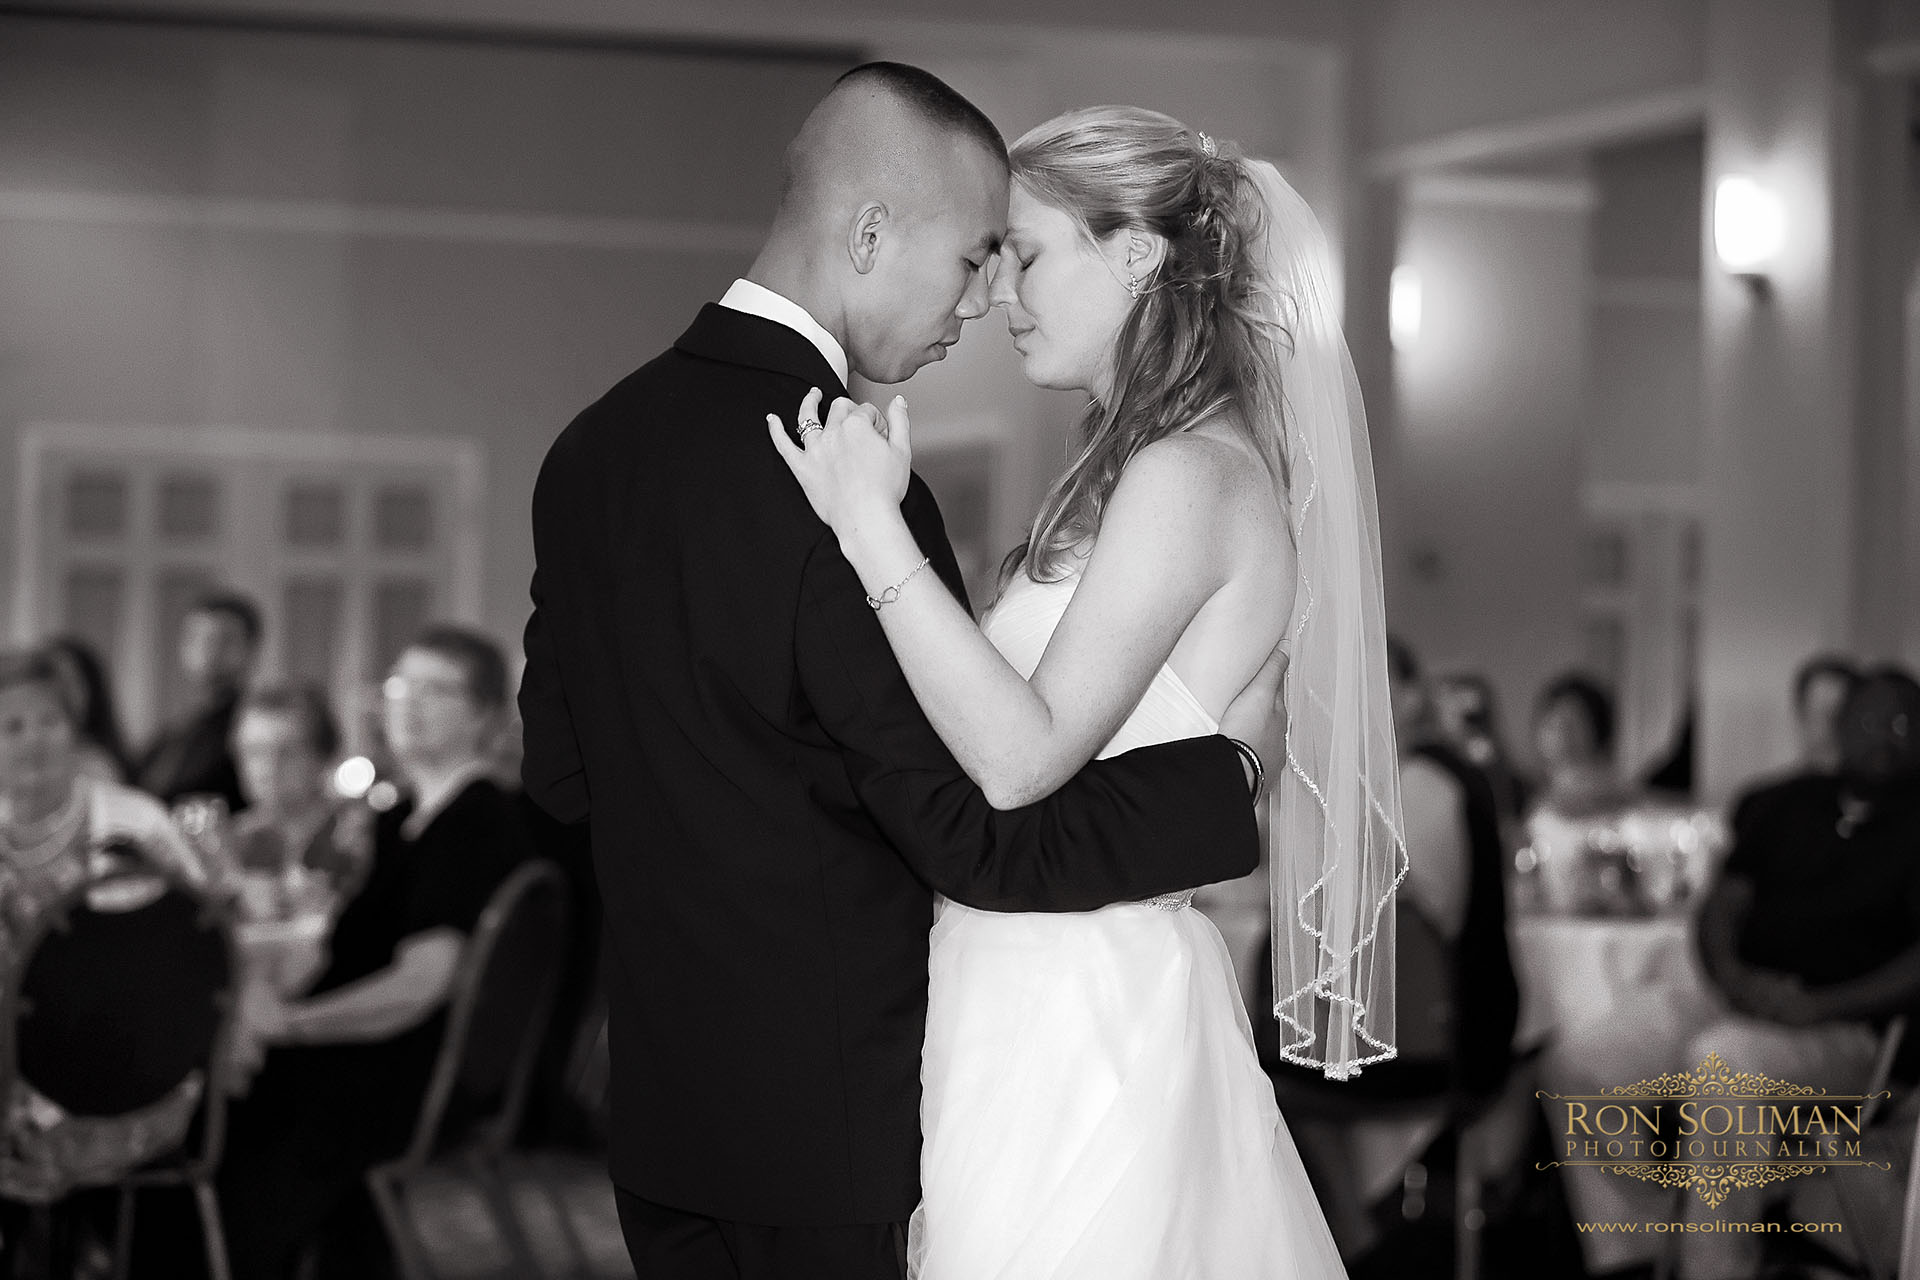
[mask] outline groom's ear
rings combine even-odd
[[[878,202],[869,202],[860,208],[850,224],[848,234],[848,255],[855,269],[861,275],[872,271],[877,263],[882,235],[890,217],[887,206]]]

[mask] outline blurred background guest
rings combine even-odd
[[[1764,806],[1773,802],[1767,798],[1781,782],[1833,776],[1841,769],[1840,723],[1843,705],[1862,677],[1860,670],[1851,660],[1839,654],[1821,653],[1806,660],[1796,669],[1791,686],[1796,748],[1794,759],[1784,770],[1755,779],[1734,798],[1729,810],[1733,827],[1751,826],[1748,803],[1759,798]]]
[[[1618,894],[1610,878],[1619,872],[1614,859],[1613,825],[1628,807],[1633,794],[1620,777],[1614,762],[1615,709],[1611,695],[1592,678],[1568,673],[1551,681],[1536,699],[1533,722],[1533,745],[1542,770],[1523,828],[1527,843],[1516,857],[1528,876],[1521,897],[1529,906],[1541,902],[1557,910],[1585,911],[1605,908]]]
[[[499,758],[498,737],[507,716],[507,670],[502,649],[489,638],[469,628],[441,624],[423,632],[401,653],[384,685],[386,743],[403,782],[404,801],[395,811],[401,836],[417,842],[445,819],[449,832],[513,809],[493,774]],[[518,831],[518,821],[508,820],[508,828]]]
[[[124,785],[82,771],[76,711],[58,661],[42,651],[26,651],[0,655],[0,929],[16,938],[48,901],[80,883],[111,859],[106,846],[123,839],[127,848],[195,884],[206,879],[196,855],[176,833],[165,810],[154,798]]]
[[[1595,1016],[1561,1028],[1550,1052],[1549,1089],[1571,1097],[1678,1069],[1691,1071],[1714,1052],[1732,1068],[1839,1094],[1865,1090],[1889,1018],[1920,1009],[1920,687],[1906,673],[1887,667],[1859,680],[1840,715],[1841,768],[1838,774],[1806,773],[1752,792],[1733,824],[1733,847],[1693,923],[1693,942],[1701,971],[1680,972],[1672,958],[1627,976],[1626,986],[1601,1005],[1607,975],[1593,973],[1586,999]],[[1666,1191],[1583,1167],[1565,1171],[1577,1216],[1588,1221],[1653,1221],[1674,1208]],[[1760,1274],[1759,1237],[1725,1229],[1682,1236],[1683,1274],[1691,1280],[1723,1280]],[[1652,1266],[1661,1247],[1622,1236],[1582,1236],[1595,1272]],[[1686,1196],[1687,1212],[1737,1223],[1754,1221],[1779,1197],[1756,1189],[1709,1209],[1696,1197]],[[1787,1187],[1787,1200],[1832,1193],[1825,1184]],[[1820,1209],[1798,1217],[1835,1216]]]
[[[1854,677],[1834,719],[1838,773],[1813,771],[1750,793],[1735,820],[1733,849],[1699,916],[1698,943],[1705,970],[1733,1012],[1699,1030],[1690,1040],[1686,1062],[1717,1052],[1732,1068],[1840,1093],[1863,1091],[1889,1018],[1920,1011],[1920,686],[1905,672],[1888,666]],[[1761,1237],[1714,1231],[1683,1236],[1684,1273],[1695,1280],[1756,1274]],[[1769,1196],[1731,1197],[1716,1213],[1722,1220],[1757,1221]]]
[[[457,977],[465,943],[493,891],[529,852],[518,804],[488,774],[488,757],[506,706],[507,676],[502,652],[490,639],[465,628],[438,625],[422,633],[401,653],[385,686],[384,729],[405,797],[379,820],[373,865],[357,895],[345,905],[331,935],[329,964],[309,993],[249,1011],[248,1020],[271,1045],[248,1097],[234,1109],[220,1185],[236,1275],[267,1278],[294,1275],[311,1252],[319,1275],[372,1280],[392,1267],[386,1243],[362,1180],[366,1168],[399,1152],[412,1130],[444,1028],[444,1005]]]
[[[1549,812],[1565,818],[1585,818],[1620,809],[1631,796],[1618,773],[1614,756],[1616,715],[1612,695],[1595,680],[1573,672],[1559,676],[1547,684],[1536,701],[1533,722],[1533,745],[1542,770],[1532,812]]]
[[[1822,654],[1809,659],[1795,674],[1793,686],[1793,707],[1798,746],[1797,767],[1808,772],[1834,773],[1841,767],[1841,749],[1838,726],[1842,707],[1861,675],[1850,659],[1834,654]]]
[[[323,692],[314,686],[287,684],[255,690],[241,699],[233,725],[233,749],[246,808],[233,826],[234,852],[242,869],[283,875],[296,867],[325,877],[332,892],[351,898],[372,854],[371,812],[361,803],[342,801],[333,791],[331,769],[339,749],[339,729]]]
[[[44,649],[60,668],[72,691],[72,704],[77,708],[78,738],[76,749],[80,755],[82,772],[117,782],[127,781],[131,770],[131,761],[119,718],[109,671],[89,642],[68,634],[48,641]]]
[[[1503,827],[1517,824],[1524,815],[1528,794],[1525,780],[1509,749],[1501,724],[1493,684],[1484,674],[1456,672],[1433,681],[1434,721],[1444,739],[1483,774],[1492,790]]]
[[[1448,962],[1450,1011],[1443,1024],[1449,1091],[1469,1104],[1499,1090],[1506,1074],[1518,1008],[1517,986],[1508,950],[1504,884],[1506,863],[1494,790],[1484,770],[1455,747],[1439,729],[1430,686],[1413,651],[1398,639],[1389,642],[1389,675],[1393,693],[1410,866],[1397,919],[1404,922],[1410,914],[1442,940]]]
[[[1672,739],[1664,754],[1647,768],[1644,775],[1644,786],[1648,791],[1657,792],[1676,800],[1691,799],[1695,789],[1696,772],[1697,706],[1691,698]]]
[[[11,981],[48,907],[93,878],[129,867],[152,866],[197,886],[207,879],[193,852],[175,833],[164,808],[150,796],[83,771],[75,693],[57,658],[41,650],[0,654],[0,986]],[[8,1087],[0,1168],[0,1245],[19,1240],[22,1204],[52,1204],[80,1183],[109,1180],[180,1143],[198,1105],[204,1082],[196,1074],[160,1101],[123,1116],[100,1118],[70,1115],[22,1082]]]
[[[234,593],[218,593],[201,597],[183,619],[178,640],[178,664],[191,690],[191,701],[183,716],[163,729],[139,759],[133,774],[140,787],[168,803],[189,795],[216,795],[226,801],[231,811],[239,811],[245,802],[230,747],[234,715],[257,656],[262,633],[261,615],[252,601]]]
[[[1437,1138],[1456,1151],[1461,1132],[1484,1114],[1507,1082],[1519,995],[1508,949],[1503,882],[1506,860],[1496,801],[1484,773],[1445,739],[1433,695],[1411,648],[1392,637],[1388,657],[1409,868],[1394,904],[1399,983],[1395,996],[1397,1057],[1338,1085],[1328,1085],[1313,1073],[1278,1062],[1270,1036],[1261,1039],[1286,1115],[1354,1276],[1420,1274],[1451,1258],[1452,1240],[1419,1224],[1410,1237],[1383,1237],[1377,1204],[1405,1184],[1409,1171],[1432,1159]],[[1436,1196],[1434,1218],[1447,1220]]]

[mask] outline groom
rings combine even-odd
[[[780,210],[755,265],[669,349],[584,410],[551,447],[532,500],[537,569],[522,691],[527,792],[560,820],[588,823],[605,907],[614,1127],[611,1162],[622,1225],[639,1277],[898,1279],[906,1219],[918,1202],[919,1068],[927,998],[927,941],[935,892],[986,910],[1080,911],[1248,874],[1258,858],[1248,776],[1234,744],[1222,737],[1163,744],[1090,765],[1049,800],[1014,812],[994,812],[924,720],[854,574],[765,436],[765,414],[790,418],[809,387],[844,396],[850,371],[893,384],[940,356],[987,307],[984,268],[1004,229],[1008,177],[1004,144],[986,117],[944,83],[917,68],[876,62],[847,73],[813,112],[788,151]],[[903,510],[942,579],[964,600],[960,575],[930,491],[915,477]]]

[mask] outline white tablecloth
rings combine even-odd
[[[1693,947],[1691,918],[1683,915],[1648,918],[1592,918],[1538,915],[1517,917],[1511,928],[1513,959],[1522,999],[1517,1043],[1525,1046],[1617,1015],[1621,1010],[1657,998],[1681,1011],[1708,1011],[1715,1003]],[[1623,1026],[1622,1035],[1634,1034]]]

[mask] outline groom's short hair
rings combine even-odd
[[[921,68],[897,62],[875,61],[854,67],[835,80],[835,89],[849,85],[871,85],[885,90],[913,108],[930,124],[962,135],[977,143],[1005,164],[1009,156],[1003,137],[984,112],[942,80]]]

